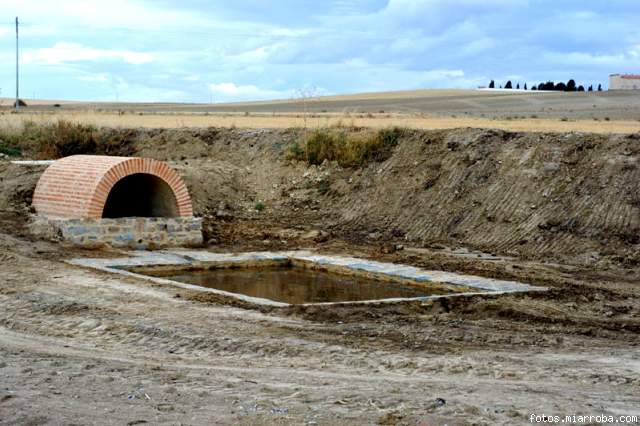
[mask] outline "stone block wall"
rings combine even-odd
[[[48,219],[37,216],[31,226],[33,232],[39,236],[52,238],[52,236],[77,246],[92,248],[107,246],[140,249],[151,249],[167,247],[194,246],[202,244],[202,219],[193,217],[161,218],[128,218],[106,219]]]
[[[609,90],[640,90],[640,75],[628,75],[612,74],[610,78]]]

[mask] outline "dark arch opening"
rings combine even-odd
[[[102,218],[143,217],[178,217],[178,208],[175,194],[169,185],[159,177],[149,174],[140,174],[126,176],[115,184],[109,194],[103,210]]]

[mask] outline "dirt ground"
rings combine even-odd
[[[477,129],[406,131],[389,159],[354,170],[331,164],[313,166],[285,161],[284,151],[304,130],[211,129],[123,131],[121,152],[170,161],[186,179],[198,214],[204,217],[207,250],[232,251],[302,248],[549,286],[548,293],[473,298],[435,303],[333,308],[295,308],[262,310],[174,288],[73,267],[62,262],[73,257],[121,256],[113,250],[82,251],[57,243],[34,240],[29,231],[30,199],[42,167],[0,164],[0,424],[431,424],[529,424],[529,415],[640,415],[640,206],[639,135],[524,133]]]

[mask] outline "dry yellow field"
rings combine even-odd
[[[102,127],[141,128],[183,128],[226,127],[249,128],[285,128],[300,127],[313,128],[349,126],[380,128],[396,126],[417,129],[446,129],[470,127],[477,128],[493,128],[514,131],[566,132],[585,132],[606,134],[613,133],[631,133],[640,132],[640,120],[602,120],[584,119],[568,120],[547,118],[493,119],[469,117],[442,117],[414,114],[279,114],[267,114],[197,113],[188,114],[182,113],[151,114],[133,113],[59,112],[61,113],[36,113],[4,114],[0,115],[0,127],[20,127],[25,122],[50,123],[62,119]]]

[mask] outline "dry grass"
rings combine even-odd
[[[25,154],[35,159],[55,159],[77,154],[103,154],[110,155],[127,153],[127,141],[114,134],[112,130],[106,128],[100,129],[91,125],[63,120],[59,120],[52,123],[48,122],[42,123],[31,121],[25,121],[21,126],[9,127],[0,127],[0,152],[13,156],[18,156]]]
[[[521,119],[489,119],[465,117],[439,117],[419,115],[389,114],[341,114],[323,113],[306,116],[307,126],[311,128],[341,127],[386,128],[395,127],[431,130],[467,127],[480,128],[493,128],[514,131],[567,132],[585,132],[606,134],[613,133],[633,133],[640,132],[640,121],[624,120],[596,121],[592,119],[583,119],[572,121],[562,121],[558,119],[533,118]],[[145,128],[218,127],[257,128],[283,128],[304,127],[305,117],[300,114],[266,114],[252,113],[251,115],[222,113],[218,114],[180,114],[176,113],[162,114],[129,114],[83,112],[38,113],[25,113],[17,114],[0,114],[0,128],[18,128],[28,121],[52,124],[61,119],[76,123],[98,127]]]
[[[315,131],[302,140],[289,147],[287,158],[306,162],[312,165],[320,165],[325,161],[336,162],[343,167],[359,167],[371,161],[382,161],[388,158],[402,135],[402,130],[398,128],[391,128],[374,131],[350,132],[337,129],[321,129]]]

